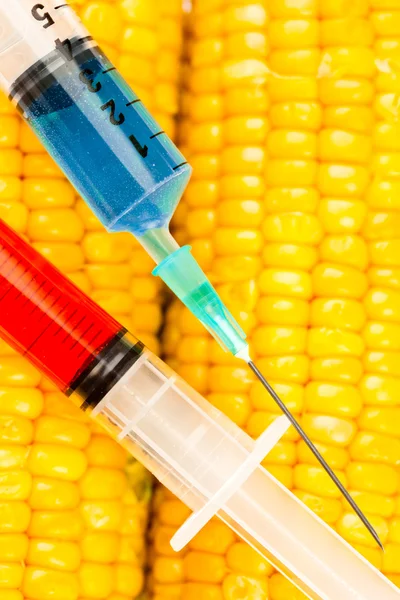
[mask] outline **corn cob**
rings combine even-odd
[[[94,599],[125,600],[136,598],[143,588],[144,544],[150,481],[142,466],[130,462],[126,476],[126,454],[119,446],[95,427],[28,364],[0,341],[0,480],[0,597],[4,600],[90,600]],[[108,236],[86,207],[5,98],[0,99],[0,217],[4,219],[82,288],[131,328],[137,327],[142,338],[157,351],[156,333],[160,319],[158,288],[150,277],[151,265],[132,238],[122,235]],[[137,62],[143,67],[141,73],[150,72],[160,38],[158,27],[159,3],[146,1],[90,2],[85,0],[74,3],[84,21],[112,59],[128,74]],[[151,100],[154,89],[147,79],[139,90],[144,100]],[[172,102],[162,114],[165,128],[171,128],[174,106]],[[174,88],[167,71],[163,83]],[[135,47],[141,48],[145,55],[139,56]],[[174,50],[180,39],[175,35]]]
[[[179,235],[185,238],[248,333],[258,364],[293,412],[300,416],[305,429],[365,511],[388,547],[382,555],[298,437],[291,431],[262,463],[301,499],[385,573],[399,584],[399,484],[398,463],[400,439],[396,327],[398,322],[398,276],[396,203],[398,75],[393,65],[398,53],[400,31],[398,5],[388,0],[362,0],[351,6],[334,0],[274,1],[196,0],[193,9],[189,90],[183,102],[182,143],[196,171],[178,218]],[[185,510],[165,492],[157,492],[156,521],[153,527],[153,599],[262,600],[299,600],[305,597],[234,538],[222,549],[212,536],[214,522],[181,555],[172,556],[165,541],[186,516]],[[251,435],[257,438],[278,412],[274,404],[240,364],[223,354],[186,312],[175,304],[168,315],[164,341],[167,354],[180,373]],[[177,517],[171,519],[174,504]]]

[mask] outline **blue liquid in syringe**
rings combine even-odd
[[[56,50],[53,59],[61,64],[54,71],[32,68],[14,83],[14,97],[21,96],[19,106],[42,142],[84,199],[107,228],[112,231],[129,231],[140,237],[150,230],[167,226],[190,178],[191,169],[183,156],[157,124],[114,67],[98,48],[87,48],[74,56],[73,60],[61,60]]]

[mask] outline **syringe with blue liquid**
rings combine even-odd
[[[226,307],[192,255],[188,246],[180,248],[169,230],[169,223],[191,177],[191,167],[173,143],[157,124],[141,102],[84,28],[70,6],[61,0],[48,0],[36,3],[31,0],[0,0],[0,77],[3,88],[79,193],[110,233],[124,231],[133,234],[157,264],[154,271],[204,325],[224,349],[246,362],[285,414],[358,515],[380,546],[379,538],[367,519],[291,413],[259,371],[251,359],[245,333]]]

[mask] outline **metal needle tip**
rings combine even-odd
[[[334,472],[329,466],[295,418],[277,394],[252,361],[248,361],[248,365],[290,421],[294,427],[301,436],[309,448],[325,470],[329,475],[348,502],[354,510],[370,533],[382,550],[384,549],[378,535],[368,520],[354,500],[350,495]]]

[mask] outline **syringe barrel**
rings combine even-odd
[[[190,178],[191,168],[182,154],[152,117],[139,98],[90,36],[71,7],[62,0],[44,0],[36,4],[29,0],[0,0],[0,83],[45,147],[108,231],[128,231],[138,238],[158,263],[179,246],[166,233],[170,220]]]
[[[237,426],[198,394],[164,363],[146,349],[141,357],[93,411],[92,415],[161,481],[193,510],[197,511],[219,491],[238,471],[254,448],[255,442]],[[400,600],[400,591],[329,527],[263,468],[259,466],[230,498],[218,515],[313,600]]]

